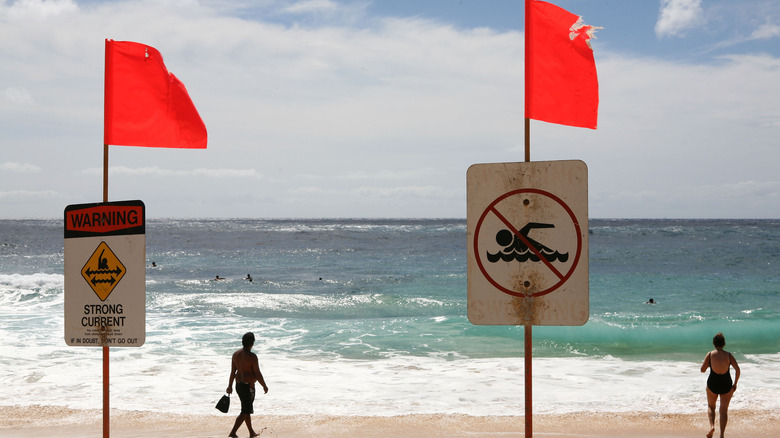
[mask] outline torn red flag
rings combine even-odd
[[[599,102],[597,73],[592,49],[589,42],[596,27],[583,25],[580,17],[550,3],[537,0],[526,0],[525,55],[525,104],[526,118],[565,125],[596,129]]]
[[[113,145],[202,149],[207,147],[207,133],[206,128],[188,94],[184,84],[165,68],[161,54],[154,48],[141,43],[106,40],[105,49],[104,140],[104,144]]]

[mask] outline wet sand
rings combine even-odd
[[[453,414],[426,414],[422,415],[380,416],[331,416],[325,415],[253,416],[254,429],[264,438],[347,437],[389,438],[404,437],[493,438],[504,437],[523,437],[525,433],[523,416],[473,416]],[[561,415],[534,415],[533,435],[539,437],[613,437],[672,438],[702,437],[708,432],[706,415],[677,414],[580,412]],[[102,437],[102,410],[76,410],[53,406],[11,407],[0,407],[0,437],[17,438],[52,436],[63,438],[80,437]],[[189,415],[136,411],[112,410],[110,436],[117,438],[144,437],[187,437],[206,438],[227,436],[237,413],[206,415]],[[780,436],[780,413],[768,411],[737,411],[730,412],[727,436],[731,438],[759,438]],[[238,437],[249,437],[247,430],[243,425]]]

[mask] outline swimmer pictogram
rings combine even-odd
[[[519,235],[516,235],[507,229],[503,229],[497,232],[495,237],[496,243],[502,247],[502,250],[492,254],[488,251],[485,256],[489,262],[494,263],[501,261],[508,262],[515,260],[518,262],[540,262],[542,257],[549,262],[559,261],[565,263],[568,259],[569,252],[561,254],[556,250],[552,249],[533,239],[528,236],[529,232],[533,229],[548,228],[555,228],[555,224],[530,222],[518,231]]]
[[[123,264],[105,242],[102,240],[96,249],[83,267],[81,272],[83,277],[101,300],[105,301],[124,275],[126,270]]]

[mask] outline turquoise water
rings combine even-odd
[[[117,400],[131,409],[157,397],[174,398],[170,410],[211,412],[210,400],[226,386],[230,352],[239,346],[242,332],[253,330],[258,338],[257,351],[273,390],[268,407],[279,413],[310,412],[398,414],[419,412],[516,413],[522,406],[523,328],[474,326],[466,319],[466,221],[462,220],[149,220],[146,233],[148,269],[146,273],[147,341],[141,348],[112,348]],[[534,408],[544,411],[651,409],[677,411],[698,409],[705,377],[697,370],[716,332],[725,332],[728,347],[743,366],[745,399],[733,402],[775,405],[780,365],[780,220],[590,220],[590,320],[582,327],[535,327],[533,334],[538,400]],[[0,221],[0,363],[10,371],[1,381],[9,390],[0,397],[0,404],[53,404],[91,408],[93,391],[99,392],[100,379],[90,370],[100,368],[100,349],[66,346],[63,339],[63,234],[61,221]],[[608,395],[607,404],[589,392],[587,383],[596,381]],[[52,385],[63,395],[54,401],[46,396]],[[169,394],[167,385],[179,385],[182,395]],[[659,388],[647,389],[648,381],[661,382]],[[211,281],[217,274],[227,280]],[[645,304],[652,297],[658,304]]]

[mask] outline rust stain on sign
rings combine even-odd
[[[537,297],[533,295],[540,291],[539,286],[541,283],[537,272],[532,271],[524,275],[515,277],[515,283],[514,290],[523,290],[526,296],[516,296],[512,298],[511,307],[516,318],[525,324],[538,325],[550,307],[544,296]]]

